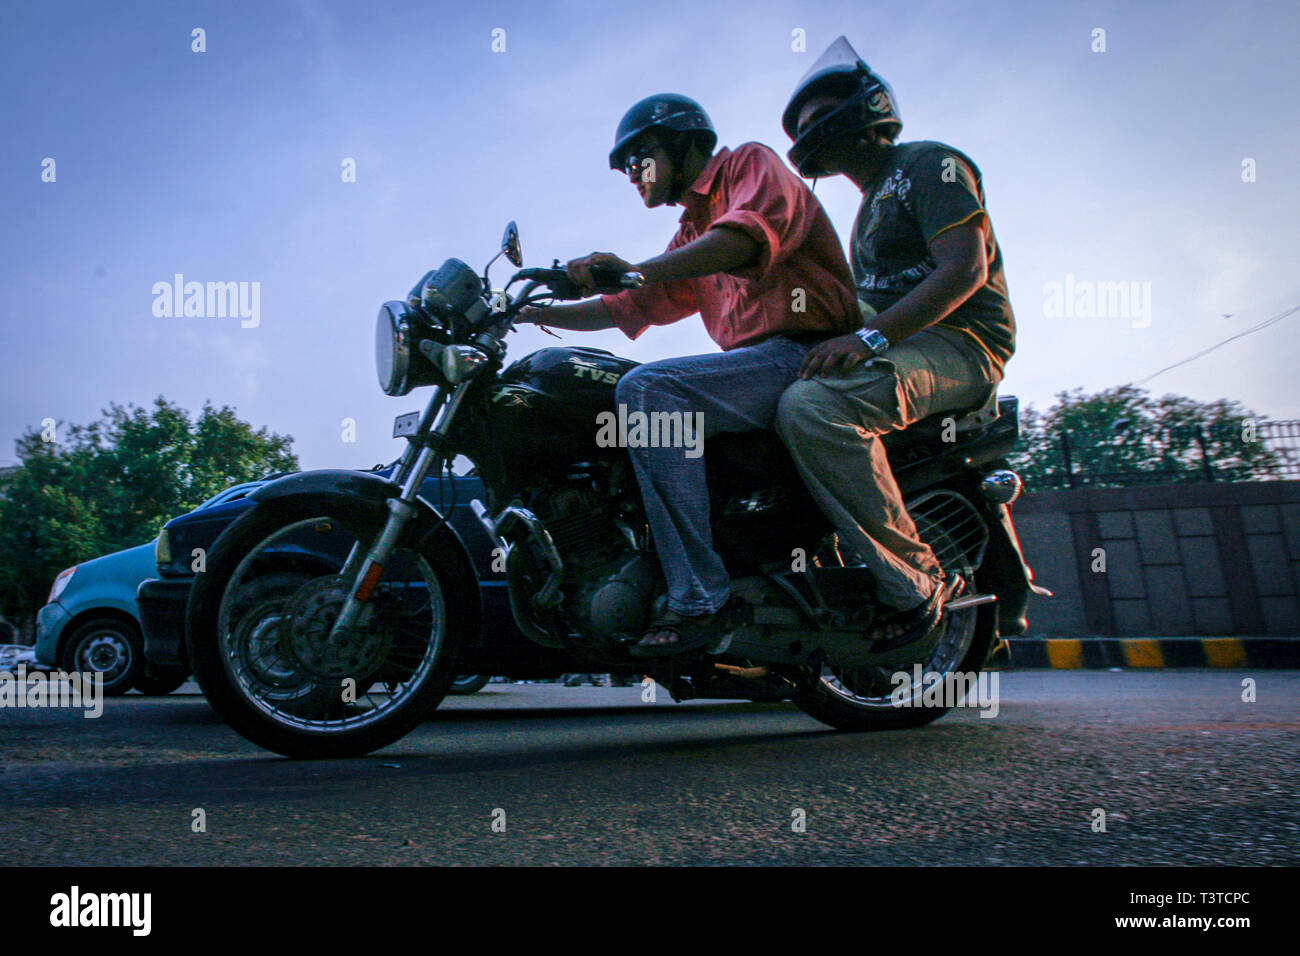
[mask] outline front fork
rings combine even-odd
[[[353,545],[340,575],[353,582],[343,606],[331,630],[330,638],[361,623],[374,589],[382,576],[384,567],[407,525],[420,508],[417,499],[424,480],[436,465],[440,469],[443,462],[446,437],[468,388],[462,384],[451,392],[450,400],[441,385],[436,388],[414,434],[408,436],[408,447],[401,459],[394,480],[401,488],[399,496],[388,499],[388,516],[383,527],[368,549],[359,541]]]

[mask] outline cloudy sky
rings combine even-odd
[[[606,249],[636,261],[661,251],[674,231],[677,209],[645,210],[625,178],[608,171],[606,157],[619,116],[637,98],[671,89],[703,101],[728,146],[755,139],[786,152],[779,113],[806,67],[841,32],[895,88],[909,139],[941,139],[979,163],[1019,325],[1019,347],[1002,390],[1044,407],[1063,389],[1095,390],[1134,381],[1300,303],[1300,92],[1294,64],[1300,21],[1295,2],[773,2],[612,4],[512,2],[462,4],[302,2],[6,4],[0,14],[4,113],[0,152],[3,318],[0,328],[0,465],[14,463],[13,438],[46,418],[88,423],[110,402],[147,404],[160,394],[196,412],[206,400],[235,406],[242,418],[292,436],[304,468],[368,466],[397,456],[390,420],[421,405],[421,394],[390,400],[376,387],[372,342],[375,310],[451,255],[478,266],[494,253],[505,221],[518,220],[529,265]],[[1273,418],[1300,418],[1300,314],[1148,382],[1152,391],[1237,400]],[[258,324],[231,317],[157,316],[153,288],[181,273],[185,281],[259,283]],[[564,336],[643,360],[714,349],[695,318],[629,341],[618,332]],[[1138,312],[1084,316],[1052,296],[1116,282],[1136,283]],[[861,196],[843,179],[818,184],[816,190],[845,237]],[[510,342],[515,358],[555,341],[529,329]],[[355,442],[345,441],[344,419],[356,420]],[[355,183],[343,179],[345,160],[355,162]]]

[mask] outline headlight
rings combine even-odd
[[[70,582],[78,566],[73,566],[60,572],[56,577],[52,585],[47,601],[47,603],[54,603],[66,588]]]
[[[376,322],[375,335],[375,355],[377,375],[382,391],[391,396],[406,395],[410,390],[407,381],[410,358],[410,331],[405,308],[401,303],[394,300],[384,304],[379,311]]]
[[[412,389],[437,383],[437,373],[433,366],[413,346],[414,340],[408,308],[404,303],[394,300],[384,304],[379,311],[376,322],[375,339],[376,370],[381,389],[389,396],[400,396],[409,393]]]
[[[169,536],[169,533],[165,528],[161,530],[155,545],[155,564],[161,568],[171,564],[172,559]]]

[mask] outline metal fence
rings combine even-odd
[[[1029,439],[1018,457],[1028,487],[1041,489],[1188,482],[1300,479],[1300,419],[1172,428],[1134,428],[1121,425],[1106,431],[1068,431]]]

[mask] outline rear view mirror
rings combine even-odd
[[[503,236],[501,249],[509,261],[517,268],[522,268],[523,260],[519,233],[516,222],[512,220],[507,225]]]

